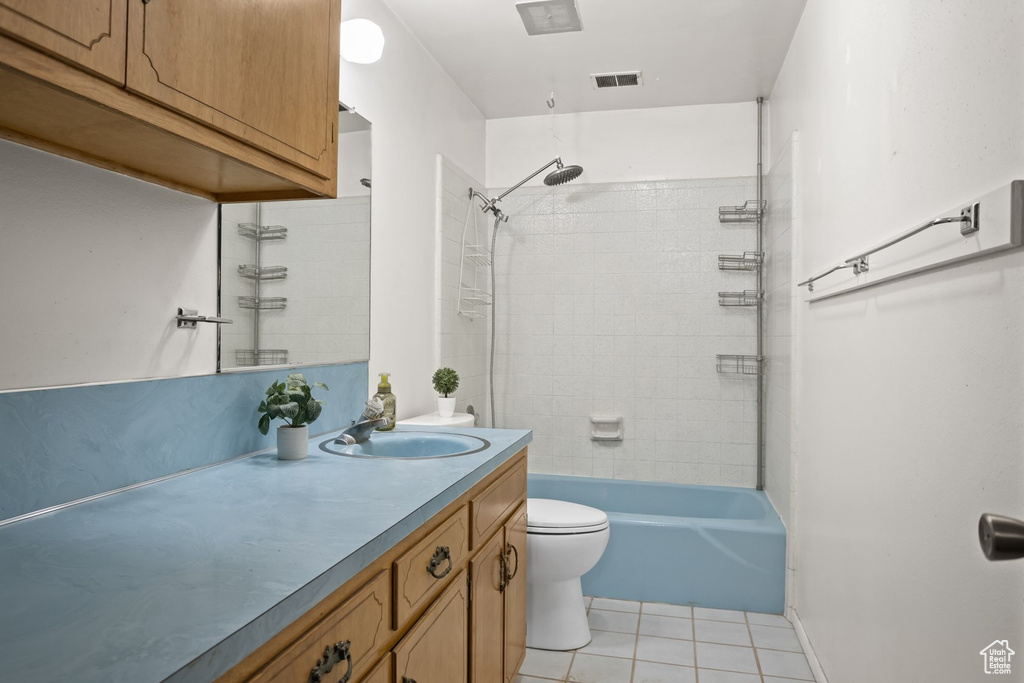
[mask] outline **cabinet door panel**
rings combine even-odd
[[[504,549],[504,533],[499,530],[470,563],[471,590],[470,611],[470,683],[502,683],[504,628],[503,614],[504,596],[502,590],[502,553]]]
[[[419,683],[467,683],[468,656],[468,596],[465,571],[460,571],[450,586],[424,614],[393,650],[394,658],[395,680],[400,683],[407,679]]]
[[[363,679],[362,683],[392,683],[392,663],[390,653],[385,656],[375,668]]]
[[[154,0],[146,5],[140,0],[132,0],[129,9],[127,88],[131,90],[328,178],[335,174],[336,154],[335,129],[338,109],[338,34],[340,23],[339,0]]]
[[[526,506],[524,502],[505,526],[505,534],[509,565],[510,576],[505,589],[505,607],[504,618],[505,640],[505,659],[504,672],[506,683],[512,683],[526,655],[526,577],[527,525]]]
[[[0,0],[0,31],[53,55],[104,77],[122,86],[125,82],[126,11],[128,0]]]

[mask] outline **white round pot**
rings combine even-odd
[[[295,427],[281,426],[277,430],[278,459],[283,460],[300,460],[307,458],[308,440],[308,426]]]
[[[448,418],[453,417],[456,405],[456,398],[454,397],[442,398],[444,397],[437,397],[438,411],[440,417]]]

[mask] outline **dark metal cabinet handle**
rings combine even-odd
[[[499,561],[500,565],[499,574],[499,592],[504,592],[508,582],[508,559],[505,553],[499,553]]]
[[[979,539],[986,558],[992,561],[1015,559],[1024,557],[1024,521],[985,512],[981,517],[979,523]]]
[[[347,683],[352,675],[353,667],[349,641],[341,641],[332,646],[327,646],[322,657],[317,660],[316,666],[312,668],[307,683],[321,683],[325,675],[331,672],[335,665],[343,661],[347,661],[347,672],[336,683]]]
[[[506,553],[505,567],[507,575],[506,583],[509,583],[517,575],[519,567],[519,557],[517,548],[513,545],[509,543]],[[510,562],[510,557],[514,554],[515,558],[515,568],[509,572]]]
[[[438,546],[430,561],[427,566],[427,570],[434,578],[439,579],[443,578],[448,575],[453,568],[453,563],[451,557],[450,548],[447,546]],[[438,568],[446,559],[447,561],[447,566],[440,574],[436,573]]]
[[[402,679],[402,683],[417,683],[414,679],[407,677],[403,676]]]

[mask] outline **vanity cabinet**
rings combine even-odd
[[[222,677],[219,683],[266,683],[273,680],[288,683],[512,683],[525,656],[526,600],[526,449],[522,450],[346,583]],[[470,540],[483,530],[489,532],[471,548]]]
[[[336,189],[340,0],[74,0],[0,0],[0,137],[222,202],[335,197]]]
[[[129,90],[327,178],[333,173],[335,159],[330,153],[338,114],[336,49],[331,53],[332,37],[338,26],[331,24],[333,0],[304,0],[300,2],[253,2],[246,0],[153,0],[147,4],[134,0],[129,3],[126,86]]]
[[[78,0],[69,3],[65,0],[0,0],[0,32],[17,37],[36,48],[120,85],[125,84],[125,61],[127,0]]]

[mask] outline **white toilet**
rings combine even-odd
[[[590,642],[591,638],[581,587],[581,576],[594,567],[606,549],[609,537],[609,524],[607,514],[595,508],[559,500],[527,498],[527,647],[549,650],[567,650],[579,648]]]
[[[456,413],[451,417],[442,417],[436,412],[397,421],[397,425],[416,426],[461,427],[471,427],[475,426],[475,416],[467,413]]]

